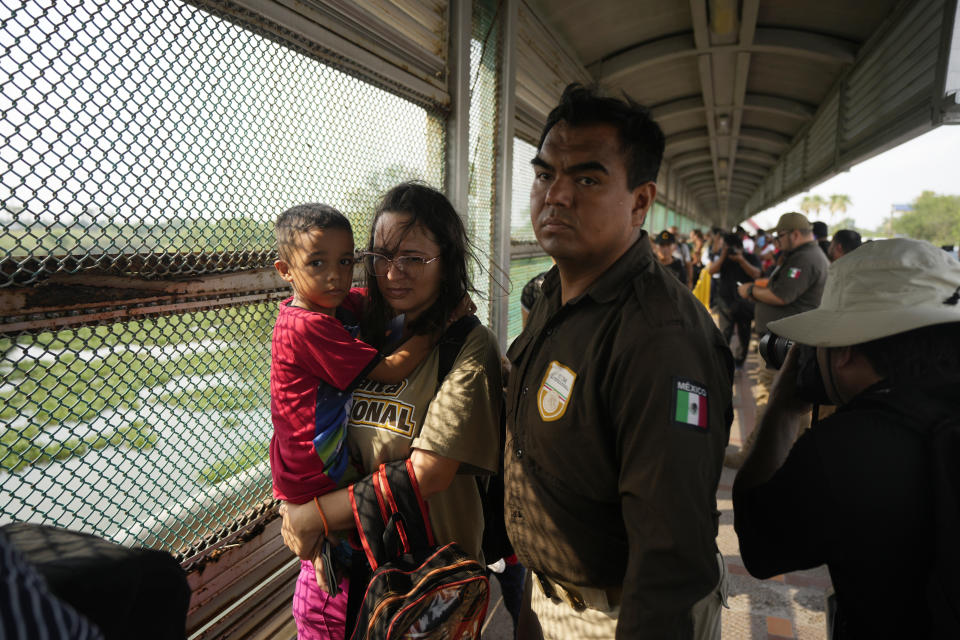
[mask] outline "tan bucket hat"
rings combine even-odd
[[[927,326],[960,321],[960,263],[946,252],[924,241],[908,239],[892,239],[869,242],[839,259],[830,266],[821,303],[819,308],[768,323],[769,331],[805,345],[832,347],[858,344]]]

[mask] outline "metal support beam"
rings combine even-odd
[[[490,269],[491,281],[489,285],[492,301],[491,311],[493,328],[501,348],[505,350],[507,346],[509,276],[511,256],[512,175],[513,171],[513,144],[516,103],[515,99],[516,77],[516,48],[518,25],[518,0],[503,0],[501,5],[500,25],[502,40],[502,55],[500,67],[497,154],[493,238],[494,268]]]
[[[957,24],[959,15],[957,0],[947,0],[944,4],[940,48],[934,86],[933,103],[941,106],[935,109],[933,116],[933,122],[934,126],[944,123],[956,122],[960,93],[956,93],[951,96],[947,96],[947,79],[951,64],[960,64],[960,50],[953,54],[954,47],[960,48],[960,24]],[[947,25],[953,25],[952,29]]]
[[[731,127],[730,133],[729,158],[723,178],[728,187],[727,194],[721,194],[724,212],[729,209],[728,195],[733,189],[733,176],[737,158],[740,138],[749,139],[752,133],[760,133],[758,142],[762,145],[778,140],[784,149],[789,143],[789,139],[780,135],[767,135],[773,132],[754,132],[742,127],[744,109],[746,98],[746,90],[752,54],[745,52],[737,53],[730,109]],[[741,9],[739,44],[745,50],[752,45],[757,34],[756,26],[760,0],[744,0]]]
[[[711,156],[708,151],[698,150],[682,153],[675,155],[668,160],[675,170],[684,167],[696,164],[707,163],[711,163]]]
[[[736,169],[735,173],[738,172],[764,177],[769,173],[769,167],[767,167],[751,163],[743,160],[739,160]]]
[[[776,156],[768,152],[750,148],[742,147],[738,149],[738,159],[745,160],[764,167],[771,167],[776,164],[777,160]]]
[[[244,271],[174,279],[156,280],[96,273],[56,275],[45,280],[38,286],[0,289],[0,335],[53,329],[84,324],[102,324],[154,316],[188,312],[204,309],[282,300],[289,295],[289,287],[272,268],[258,268]]]
[[[712,174],[712,164],[708,162],[702,162],[695,165],[691,165],[683,170],[681,171],[677,171],[677,176],[685,180],[689,180],[701,175]]]
[[[809,121],[814,115],[816,110],[815,106],[795,100],[778,96],[764,94],[746,93],[744,100],[743,109],[751,111],[774,114],[803,122]],[[674,118],[705,112],[705,107],[701,96],[689,96],[651,106],[651,114],[656,121],[662,124]]]
[[[816,107],[803,102],[778,96],[752,93],[745,93],[743,108],[747,110],[763,112],[788,117],[805,122],[813,118],[816,111]]]
[[[709,39],[701,46],[699,39],[701,24],[704,36],[709,34],[706,17],[705,0],[691,0],[691,10],[694,20],[694,31],[670,36],[637,44],[588,67],[589,71],[602,82],[616,84],[628,77],[644,70],[661,67],[666,63],[698,55],[753,53],[769,53],[823,62],[848,64],[853,62],[857,51],[856,44],[843,39],[803,30],[782,28],[756,28],[756,19],[749,26],[752,37],[749,45],[743,42],[733,45],[710,46]],[[743,8],[741,30],[747,22],[747,7]],[[702,12],[703,20],[696,16]]]
[[[390,81],[393,89],[417,101],[425,97],[439,104],[446,104],[448,97],[442,86],[442,75],[436,75],[443,67],[443,60],[411,45],[400,29],[386,38],[373,38],[340,10],[326,8],[320,3],[298,2],[292,3],[258,0],[234,0],[229,3],[216,3],[215,9],[233,16],[243,22],[250,22],[250,13],[257,17],[256,22],[260,27],[277,34],[284,39],[289,39],[288,31],[319,48],[316,52],[331,51],[336,64],[356,69],[360,72],[371,71]],[[354,11],[360,15],[367,13],[364,8]],[[194,0],[194,4],[204,6],[204,2]]]
[[[446,158],[446,194],[466,225],[468,214],[469,165],[470,55],[472,8],[470,0],[451,0],[450,6],[448,60],[449,76],[449,92],[451,103],[451,109],[447,123]]]

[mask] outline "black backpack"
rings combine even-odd
[[[434,539],[427,507],[421,496],[411,461],[407,459],[381,465],[377,472],[350,487],[349,495],[360,542],[373,573],[366,588],[351,638],[355,640],[386,640],[411,637],[442,638],[453,640],[479,638],[489,602],[489,582],[481,564],[471,558],[455,543],[437,547]]]
[[[901,417],[901,425],[919,435],[926,444],[934,514],[933,563],[924,586],[931,623],[931,638],[954,637],[960,625],[960,581],[956,577],[960,571],[960,421],[953,398],[939,400],[921,392],[900,390],[891,397],[885,394],[874,394],[873,401]]]
[[[955,412],[955,407],[943,407],[944,411],[936,414],[936,407],[922,400],[912,406],[905,425],[921,434],[925,439],[929,456],[930,471],[933,488],[934,522],[934,563],[925,586],[932,617],[932,637],[943,638],[954,636],[960,628],[960,581],[956,578],[960,570],[960,417]]]

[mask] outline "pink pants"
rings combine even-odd
[[[335,597],[330,595],[317,584],[313,565],[310,561],[302,560],[300,573],[296,585],[293,602],[293,614],[298,630],[298,640],[343,640],[345,633],[345,620],[347,605],[348,579],[344,578],[340,585],[341,593]]]

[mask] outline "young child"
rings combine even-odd
[[[289,208],[278,217],[275,226],[279,258],[274,264],[282,278],[292,284],[293,296],[281,302],[272,340],[271,385],[271,408],[274,433],[269,447],[274,497],[300,505],[336,488],[347,466],[346,425],[353,387],[364,378],[386,383],[400,383],[433,349],[433,337],[425,335],[412,337],[388,357],[381,357],[376,349],[356,338],[355,324],[362,307],[362,290],[351,288],[355,260],[352,230],[347,218],[328,205],[310,203]],[[303,560],[295,592],[293,610],[300,640],[344,636],[346,593],[334,598],[318,588],[313,563]]]

